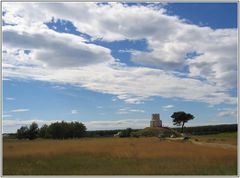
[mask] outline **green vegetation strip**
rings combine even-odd
[[[106,155],[88,154],[61,154],[63,155],[40,157],[32,157],[12,158],[4,159],[3,170],[4,175],[237,175],[237,160],[231,160],[227,158],[223,163],[221,160],[210,160],[205,157],[197,160],[184,158],[180,159],[167,158],[155,159],[140,159],[128,158],[114,157]]]

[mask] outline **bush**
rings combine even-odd
[[[61,122],[57,122],[53,123],[48,127],[47,132],[51,138],[57,139],[74,138],[79,138],[84,136],[86,132],[86,126],[85,128],[84,124],[78,122],[74,122],[68,123],[63,121]]]
[[[27,139],[28,138],[28,134],[29,130],[27,126],[22,126],[21,128],[17,130],[17,138],[20,139]]]
[[[29,127],[29,129],[27,126],[23,126],[19,129],[17,131],[17,138],[20,139],[28,139],[33,140],[31,139],[36,139],[38,135],[38,127],[37,123],[33,122]]]
[[[139,138],[140,136],[139,132],[131,132],[130,136],[133,137]]]
[[[175,132],[174,133],[171,129],[167,128],[144,128],[146,129],[139,130],[135,132],[132,133],[131,136],[136,137],[141,137],[139,136],[148,137],[160,137],[162,138],[169,137],[174,134],[175,135],[176,135]]]
[[[127,129],[120,132],[119,137],[130,137],[131,135],[132,129],[131,128],[127,128]]]

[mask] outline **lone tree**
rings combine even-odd
[[[171,117],[172,119],[173,117],[173,124],[178,126],[182,126],[182,134],[183,132],[184,124],[186,123],[190,120],[194,119],[194,116],[192,114],[183,112],[184,111],[180,111],[178,112],[174,112]]]
[[[38,128],[38,124],[35,122],[33,122],[29,127],[28,133],[28,137],[31,141],[32,140],[37,138],[39,129]]]

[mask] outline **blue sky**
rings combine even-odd
[[[231,123],[237,123],[236,113],[237,49],[237,3],[198,3],[154,4],[128,4],[114,3],[106,4],[84,3],[14,3],[3,3],[3,109],[3,132],[14,132],[22,125],[27,125],[34,121],[40,125],[62,120],[69,121],[77,120],[84,123],[89,130],[128,128],[143,128],[148,126],[152,113],[160,113],[163,125],[172,126],[171,114],[176,111],[183,111],[192,113],[196,118],[187,125],[205,125]]]

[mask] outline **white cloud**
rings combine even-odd
[[[89,121],[85,121],[81,122],[87,127],[87,130],[96,130],[123,129],[129,128],[138,129],[144,128],[148,126],[149,124],[149,119],[124,119],[122,120],[101,120]],[[29,125],[33,123],[31,122],[36,122],[39,126],[40,127],[45,124],[49,125],[52,123],[56,122],[60,122],[63,120],[54,120],[34,119],[24,120],[16,119],[4,119],[3,122],[3,128],[4,132],[16,132],[16,130],[22,126]],[[65,121],[68,122],[72,122],[70,121]]]
[[[12,117],[12,115],[6,114],[5,116],[3,113],[3,118]]]
[[[166,106],[162,106],[162,108],[167,109],[173,108],[175,106],[173,105],[164,105]]]
[[[66,88],[62,86],[56,85],[57,86],[52,86],[52,88],[60,90],[65,90]]]
[[[115,113],[118,114],[128,114],[129,112],[127,108],[122,108],[118,109],[119,110]]]
[[[16,100],[14,98],[10,97],[6,97],[5,99],[9,101]]]
[[[128,128],[139,129],[147,127],[149,124],[149,119],[125,119],[123,120],[107,120],[93,121],[89,121],[83,122],[89,130],[101,130],[124,129]]]
[[[78,111],[76,110],[71,110],[71,114],[78,114]]]
[[[50,67],[58,68],[73,67],[77,67],[105,62],[108,62],[112,60],[109,49],[105,48],[92,44],[86,44],[82,38],[74,35],[66,34],[59,34],[51,30],[39,30],[36,32],[22,32],[11,27],[3,27],[3,37],[4,49],[12,48],[15,49],[24,49],[31,50],[31,54],[32,60],[36,60],[40,62],[43,66],[46,65]]]
[[[15,125],[19,126],[28,125],[32,124],[32,122],[35,122],[40,125],[53,123],[54,122],[61,121],[59,120],[46,120],[36,119],[24,120],[20,119],[22,120],[18,119],[4,119],[3,122],[3,127],[12,126],[17,126]]]
[[[131,109],[128,111],[133,112],[139,112],[141,113],[146,112],[144,110],[140,109]]]
[[[3,55],[3,78],[17,78],[47,81],[62,84],[69,84],[85,88],[93,91],[115,95],[119,99],[132,104],[140,104],[154,96],[160,96],[164,98],[177,98],[192,101],[204,102],[213,105],[223,103],[236,104],[236,97],[229,96],[229,89],[236,88],[237,34],[237,29],[220,29],[214,30],[208,27],[200,27],[196,25],[186,23],[176,16],[168,16],[163,8],[155,6],[130,6],[114,3],[107,5],[98,5],[94,3],[45,3],[15,3],[13,8],[10,3],[3,3],[3,8],[6,13],[2,19],[6,22],[17,26],[3,26],[3,33],[4,41],[3,48],[7,51]],[[146,40],[148,51],[132,51],[132,60],[142,65],[159,67],[159,70],[148,67],[129,67],[113,58],[109,49],[98,45],[87,43],[86,39],[78,36],[64,33],[58,33],[48,29],[44,23],[51,21],[52,17],[71,21],[76,27],[78,31],[92,35],[91,41],[97,38],[108,41],[125,40]],[[201,54],[192,59],[185,59],[186,55],[195,52]],[[190,72],[177,73],[174,69],[181,69],[186,66]],[[25,54],[24,49],[32,50],[30,54]]]
[[[143,128],[147,126],[149,121],[146,119],[125,119],[123,120],[106,120],[86,121],[79,121],[77,122],[82,122],[87,128],[87,130],[98,130],[117,129],[123,129],[131,127],[132,128]],[[54,120],[34,119],[29,119],[25,120],[21,119],[4,119],[3,122],[3,126],[4,132],[16,132],[16,130],[22,126],[27,126],[33,123],[34,122],[36,122],[38,125],[40,127],[45,124],[49,125],[52,123],[56,122],[60,122],[63,120],[66,122],[74,122],[75,120],[68,121],[63,119],[61,120]]]
[[[118,3],[111,3],[99,6],[94,3],[83,3],[77,6],[73,3],[49,4],[37,4],[42,11],[46,11],[51,17],[70,20],[77,28],[81,32],[87,33],[94,38],[100,38],[104,40],[111,41],[128,39],[133,40],[146,39],[149,50],[148,52],[132,51],[132,60],[143,65],[157,66],[166,70],[180,69],[184,67],[188,66],[190,71],[189,75],[193,77],[202,77],[210,82],[214,82],[219,86],[228,88],[236,86],[237,44],[237,29],[220,29],[214,30],[208,27],[202,27],[192,24],[187,24],[185,20],[181,19],[176,16],[170,16],[165,13],[164,6],[153,5],[145,6],[129,6]],[[186,60],[187,53],[195,52],[204,54],[196,57],[194,60]]]
[[[218,114],[218,116],[222,117],[226,117],[237,118],[237,109],[229,108],[223,108],[225,109],[221,109],[221,110]]]
[[[28,126],[34,122],[36,122],[37,123],[39,128],[43,125],[45,124],[50,125],[52,123],[56,122],[60,122],[63,120],[51,120],[35,119],[29,119],[25,120],[21,119],[3,119],[3,133],[16,133],[17,129],[18,129],[22,126]]]
[[[123,114],[136,113],[141,113],[145,112],[145,111],[141,109],[137,109],[125,108],[121,108],[115,113],[119,114]]]
[[[9,111],[13,113],[16,112],[27,112],[31,110],[28,109],[16,109]]]
[[[69,84],[85,88],[94,91],[116,95],[120,99],[125,101],[125,102],[137,104],[142,102],[154,96],[160,96],[166,98],[178,98],[191,101],[196,101],[205,102],[213,105],[225,102],[226,103],[236,103],[236,98],[229,96],[224,88],[219,88],[214,85],[196,79],[186,78],[182,78],[159,69],[154,69],[143,67],[125,67],[113,65],[97,65],[99,66],[84,67],[76,69],[49,70],[47,69],[23,66],[8,68],[4,68],[4,77],[30,79],[52,82],[62,84]]]

